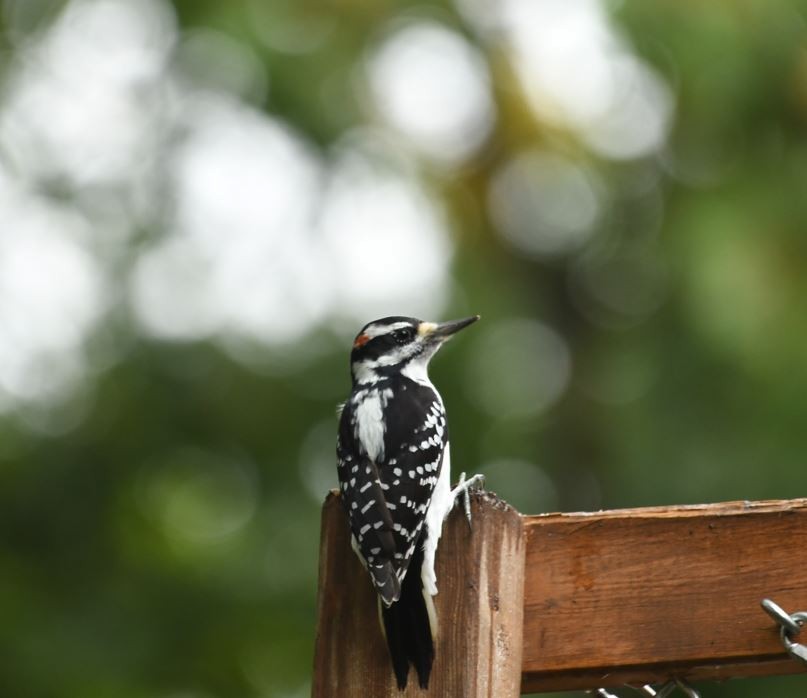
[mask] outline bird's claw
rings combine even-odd
[[[466,476],[465,472],[461,472],[458,484],[451,492],[452,498],[455,503],[460,494],[463,496],[463,505],[465,514],[469,527],[472,527],[471,520],[470,495],[469,492],[472,487],[476,487],[480,489],[484,486],[485,478],[483,474],[477,474],[466,480]]]

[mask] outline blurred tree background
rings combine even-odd
[[[310,687],[320,503],[334,481],[335,406],[349,391],[347,359],[351,338],[365,321],[393,313],[438,320],[479,312],[484,320],[441,353],[431,370],[451,414],[455,469],[487,473],[488,485],[525,513],[804,495],[807,445],[807,6],[795,0],[738,0],[701,3],[588,0],[333,1],[297,0],[0,0],[0,694],[5,698],[178,698],[303,697]],[[704,696],[801,695],[805,679],[782,678],[703,685]]]

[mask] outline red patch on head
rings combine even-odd
[[[371,338],[366,334],[360,334],[355,340],[353,346],[355,348],[359,348],[365,345]]]

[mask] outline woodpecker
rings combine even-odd
[[[466,480],[463,472],[458,485],[451,489],[448,427],[442,398],[428,377],[428,363],[445,341],[478,319],[479,315],[440,324],[395,315],[366,324],[355,338],[351,354],[352,393],[342,407],[337,442],[337,467],[343,503],[349,517],[353,548],[365,566],[377,591],[382,627],[387,642],[398,687],[406,688],[410,664],[414,665],[421,688],[428,688],[438,624],[432,598],[437,592],[434,561],[443,522],[461,493],[466,497],[466,515],[471,523],[467,489],[482,479],[480,475]]]

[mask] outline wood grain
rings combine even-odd
[[[780,501],[744,502],[525,517],[526,557],[522,691],[527,692],[580,689],[660,681],[675,675],[693,680],[793,673],[806,669],[783,652],[774,622],[760,609],[760,599],[770,597],[790,613],[807,609],[807,499]]]
[[[434,598],[440,625],[429,692],[419,690],[413,670],[406,692],[398,692],[378,619],[376,595],[350,544],[346,517],[338,497],[331,493],[323,506],[319,577],[318,616],[312,695],[316,698],[447,696],[459,698],[505,698],[519,695],[521,681],[524,550],[522,519],[516,511],[491,494],[472,495],[473,530],[469,528],[460,508],[454,510],[445,524],[436,563],[439,594]]]

